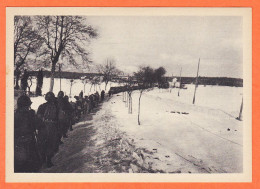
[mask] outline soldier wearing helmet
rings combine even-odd
[[[76,115],[76,120],[79,121],[81,116],[81,112],[82,108],[81,110],[82,106],[79,96],[74,96],[75,100],[76,98],[75,107],[75,115],[76,113],[75,117]]]
[[[59,110],[58,114],[59,124],[59,137],[60,143],[62,143],[61,140],[62,136],[64,138],[68,138],[67,133],[69,126],[68,112],[67,112],[65,99],[64,98],[64,93],[63,91],[59,91],[57,98],[57,101]]]
[[[64,92],[63,91],[59,91],[58,96],[58,98],[63,98],[64,96]]]
[[[36,144],[36,132],[37,118],[35,114],[35,111],[31,110],[30,107],[32,103],[29,97],[25,95],[23,95],[18,98],[17,103],[18,108],[15,112],[14,117],[14,172],[36,172],[40,167],[40,158],[37,151]]]
[[[23,95],[19,97],[17,101],[17,104],[18,108],[22,109],[21,108],[29,109],[32,103],[29,97],[25,95]]]
[[[39,129],[39,134],[38,134],[41,157],[42,157],[43,163],[46,163],[47,167],[49,167],[53,166],[53,164],[51,160],[54,155],[58,150],[59,145],[58,134],[58,108],[55,96],[53,92],[49,92],[45,95],[45,99],[47,102],[39,106],[37,113],[37,116],[43,121],[44,125],[44,126]]]
[[[46,92],[45,99],[47,102],[55,101],[55,96],[53,92],[48,92],[47,94]]]
[[[68,124],[70,131],[74,130],[72,128],[73,120],[73,116],[74,110],[71,104],[70,104],[68,96],[66,96],[68,95],[64,96],[65,107],[66,113],[68,120]]]
[[[103,89],[101,92],[101,101],[103,101],[105,96],[105,91]]]

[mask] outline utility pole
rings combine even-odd
[[[200,61],[200,57],[199,59],[197,71],[197,74],[195,86],[194,95],[193,100],[193,104],[195,104],[195,100],[196,92],[198,85],[198,77],[199,69]]]
[[[237,119],[240,121],[242,121],[242,117],[243,105],[243,97],[242,99],[242,103],[241,103],[239,117]]]
[[[182,80],[181,76],[182,72],[182,68],[181,66],[180,75],[180,84],[178,92],[178,97],[180,92],[180,90],[182,85],[181,78]]]

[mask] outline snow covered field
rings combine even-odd
[[[180,96],[177,95],[179,89],[175,88],[170,90],[154,88],[155,89],[143,93],[141,100],[141,115],[140,117],[141,125],[138,125],[137,120],[139,91],[134,91],[132,95],[133,101],[133,113],[128,115],[128,109],[122,99],[122,93],[113,95],[113,97],[104,103],[93,124],[101,122],[97,120],[101,115],[110,116],[109,121],[106,121],[106,130],[112,129],[122,133],[127,140],[133,141],[135,146],[139,149],[146,149],[141,152],[143,157],[140,160],[144,167],[154,170],[171,173],[237,173],[243,171],[243,121],[239,121],[235,119],[239,113],[243,92],[243,88],[236,87],[216,86],[198,86],[195,105],[192,104],[194,89],[194,85],[187,85],[187,90],[180,90]],[[72,101],[74,95],[78,95],[85,85],[79,80],[75,80],[71,91]],[[84,95],[88,95],[105,88],[104,83],[95,89],[89,84],[86,84],[85,93]],[[32,97],[32,109],[37,110],[39,105],[45,102],[44,97]],[[70,80],[62,79],[62,89],[67,96],[70,92]],[[49,79],[44,78],[43,94],[47,94],[49,87]],[[56,96],[59,90],[59,79],[55,79],[54,92]],[[114,83],[109,83],[106,92],[112,86],[117,86],[120,84]],[[31,89],[35,91],[35,81]]]
[[[243,122],[239,121],[234,118],[238,116],[242,95],[242,88],[213,86],[199,86],[197,92],[196,105],[192,105],[194,86],[189,85],[187,90],[181,90],[179,98],[177,95],[178,89],[172,89],[171,93],[167,90],[161,90],[157,89],[144,93],[141,99],[141,125],[139,126],[137,122],[137,114],[139,91],[133,92],[133,114],[129,114],[121,96],[116,95],[111,99],[110,106],[112,114],[119,123],[118,129],[124,132],[131,138],[135,139],[135,145],[146,149],[153,153],[152,157],[148,158],[147,163],[153,165],[153,169],[161,169],[167,172],[176,172],[177,167],[179,172],[228,172],[230,173],[243,171],[242,157],[243,151]],[[188,114],[181,114],[184,112]]]

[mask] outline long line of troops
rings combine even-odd
[[[79,121],[82,115],[92,112],[93,108],[97,107],[98,103],[104,100],[105,91],[101,91],[101,95],[97,92],[91,95],[83,97],[83,92],[80,93],[79,96],[75,96],[76,102],[69,102],[68,96],[64,96],[64,92],[60,91],[56,98],[53,92],[48,92],[45,96],[46,103],[40,105],[37,111],[37,113],[33,110],[30,107],[32,103],[31,99],[26,95],[20,96],[17,101],[17,108],[14,115],[14,172],[38,172],[41,167],[53,167],[52,159],[59,149],[59,145],[63,144],[62,139],[68,138],[67,132],[73,130],[72,125]]]

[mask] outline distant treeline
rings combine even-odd
[[[55,72],[54,74],[54,78],[58,78],[62,77],[60,78],[71,79],[81,79],[79,78],[84,77],[86,76],[90,78],[95,76],[99,76],[102,74],[94,73],[86,73],[70,72],[64,72],[58,73],[60,72]],[[44,77],[49,78],[51,77],[51,72],[49,71],[43,71],[43,73]],[[29,75],[33,76],[37,76],[38,72],[39,71],[29,71]]]
[[[228,86],[243,87],[243,79],[237,78],[219,77],[199,77],[198,80],[198,84],[201,85],[213,85]],[[194,77],[182,77],[181,80],[182,84],[195,84],[196,82],[196,78]],[[167,77],[168,81],[170,81],[172,80],[172,77]],[[173,78],[177,78],[178,83],[180,79],[179,77],[178,77],[173,77]]]
[[[199,77],[198,80],[198,84],[201,85],[213,85],[228,86],[243,87],[243,79],[238,78],[218,77]],[[55,73],[54,77],[57,78],[62,77],[60,78],[73,79],[79,79],[86,76],[89,78],[91,78],[95,76],[99,76],[102,74],[96,73],[88,73],[68,72],[61,72],[61,76],[59,72],[55,72]],[[194,77],[182,77],[181,80],[182,84],[195,84],[196,80],[196,78]],[[177,78],[178,83],[180,79],[180,78],[176,76],[172,76],[174,77],[165,77],[167,81],[172,81],[173,78]],[[49,71],[43,71],[43,75],[48,78],[51,76],[51,72]],[[30,70],[29,75],[33,76],[37,76],[38,71],[31,71]]]

